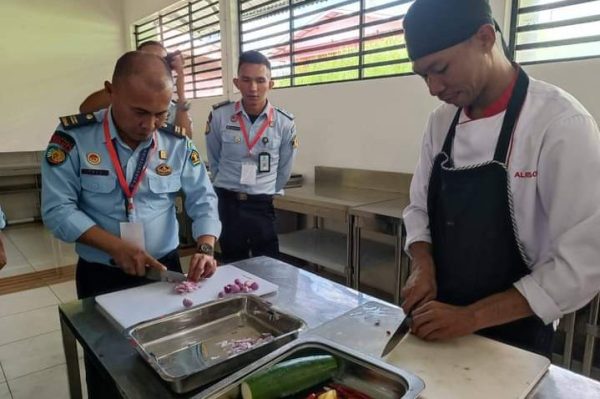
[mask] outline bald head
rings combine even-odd
[[[174,84],[170,69],[163,58],[156,55],[137,51],[125,53],[117,62],[113,75],[113,82],[105,82],[105,89],[111,99],[111,113],[119,134],[125,142],[133,148],[139,143],[150,138],[153,132],[157,129],[166,121],[173,92]]]
[[[171,71],[164,59],[156,55],[138,51],[132,51],[126,53],[119,58],[115,66],[112,79],[112,84],[117,88],[122,85],[136,81],[137,84],[141,84],[155,91],[159,91],[172,89],[173,85],[173,80]]]

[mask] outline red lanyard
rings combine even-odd
[[[268,118],[266,118],[263,124],[251,143],[249,137],[241,112],[237,113],[237,119],[240,125],[249,153],[251,153],[252,149],[263,135],[267,128],[271,124],[273,117],[273,107],[271,107],[269,113]],[[239,101],[236,105],[236,113],[239,109]]]
[[[122,190],[126,197],[127,201],[126,209],[128,216],[132,215],[133,205],[133,199],[145,174],[147,167],[147,161],[149,157],[149,150],[147,149],[143,150],[139,157],[135,172],[131,183],[128,184],[124,173],[115,147],[111,138],[108,120],[108,110],[104,118],[103,124],[106,148],[109,154],[120,184]],[[151,149],[153,154],[156,147],[156,136],[154,135]]]

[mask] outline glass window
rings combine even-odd
[[[134,24],[134,36],[136,47],[143,42],[150,40],[159,41],[164,45],[168,52],[179,51],[183,54],[185,62],[185,83],[186,98],[196,98],[223,95],[221,35],[219,17],[219,0],[181,1]]]

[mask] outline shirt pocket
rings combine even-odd
[[[81,175],[81,185],[82,189],[90,192],[104,194],[111,193],[115,189],[116,185],[116,181],[115,177],[110,175],[106,176],[94,175]]]
[[[240,158],[247,155],[247,148],[241,132],[225,131],[222,135],[222,157],[229,160],[238,161],[240,160]]]
[[[151,175],[148,178],[148,183],[149,193],[146,195],[139,195],[139,199],[140,203],[155,211],[163,211],[173,206],[176,194],[181,188],[180,175],[161,176]]]
[[[175,175],[171,176],[148,176],[149,184],[150,191],[155,194],[166,194],[176,192],[181,189],[181,181],[179,175]]]

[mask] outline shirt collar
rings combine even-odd
[[[116,141],[124,148],[131,149],[121,138],[117,132],[117,129],[112,116],[112,105],[106,111],[104,115],[105,118],[108,117],[109,123],[109,131],[111,140]],[[136,149],[138,148],[142,149],[151,145],[154,137],[154,133],[150,138],[140,143]],[[103,139],[103,143],[106,143],[105,139]]]
[[[512,81],[502,93],[499,98],[498,98],[484,109],[481,118],[473,118],[470,107],[465,107],[465,114],[470,120],[476,119],[487,118],[498,114],[506,110],[510,101],[519,73],[519,66],[516,66],[514,77]]]
[[[246,118],[250,119],[247,113],[244,108],[241,100],[240,100],[235,103],[235,107],[234,109],[235,115],[242,113]],[[267,103],[261,113],[257,116],[257,120],[263,115],[265,115],[265,117],[268,117],[269,113],[273,107],[269,100],[267,98]]]

